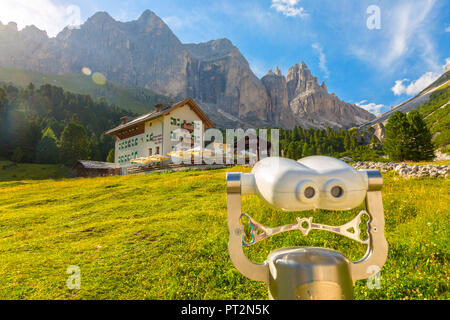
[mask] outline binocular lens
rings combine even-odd
[[[331,194],[333,197],[338,198],[342,197],[342,196],[344,192],[342,188],[338,186],[334,186],[331,190]]]
[[[304,190],[304,194],[307,199],[310,199],[314,197],[315,195],[315,191],[313,187],[308,187]]]

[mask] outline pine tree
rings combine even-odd
[[[90,152],[90,147],[89,138],[83,126],[72,121],[67,124],[62,133],[61,140],[61,158],[62,162],[68,165],[73,165],[77,160],[88,159]]]
[[[31,163],[35,162],[35,159],[37,147],[42,137],[41,128],[37,121],[29,121],[25,126],[25,127],[21,133],[19,139],[19,143],[24,153],[23,161],[26,162]]]
[[[389,117],[389,118],[385,128],[385,133],[386,137],[384,142],[383,149],[392,161],[402,161],[408,159],[413,145],[412,142],[412,129],[410,123],[409,123],[405,114],[399,111],[398,111]]]
[[[57,144],[57,140],[56,136],[53,131],[49,126],[45,131],[37,147],[36,154],[36,161],[39,163],[55,164],[59,162],[60,158],[59,152],[59,148]]]
[[[286,158],[293,159],[295,159],[295,144],[294,142],[290,142],[287,149],[286,154]]]
[[[432,135],[430,131],[422,117],[417,110],[413,110],[407,115],[407,119],[411,126],[412,134],[412,145],[410,151],[410,155],[411,159],[416,161],[425,160],[430,160],[434,158],[434,146],[432,140]]]
[[[115,161],[115,150],[114,148],[110,150],[107,156],[106,161],[112,163],[116,162]]]

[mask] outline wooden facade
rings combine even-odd
[[[76,172],[77,177],[96,177],[105,176],[120,175],[120,167],[113,163],[93,161],[83,160],[78,160],[76,164],[75,164],[73,168]]]

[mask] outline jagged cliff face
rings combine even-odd
[[[199,44],[189,44],[185,45],[192,58],[187,68],[187,95],[206,104],[211,108],[215,109],[219,109],[225,113],[237,117],[242,120],[251,120],[256,119],[265,120],[267,117],[268,99],[264,87],[259,80],[252,72],[247,61],[241,54],[237,48],[227,39],[221,39]]]
[[[261,80],[265,87],[270,101],[269,100],[268,120],[276,126],[289,127],[294,127],[297,123],[291,110],[289,104],[289,100],[287,86],[285,77],[283,77],[280,71],[276,67],[275,73],[271,71],[265,76]]]
[[[318,85],[318,79],[312,75],[306,64],[303,61],[299,66],[297,64],[290,68],[286,78],[283,77],[278,69],[278,67],[274,74],[271,70],[262,80],[269,94],[271,103],[270,108],[275,117],[273,121],[278,125],[290,127],[294,125],[299,125],[305,128],[322,128],[331,127],[337,129],[341,127],[349,128],[365,122],[369,119],[373,119],[374,115],[354,105],[340,101],[336,95],[328,93],[325,83]]]
[[[296,125],[318,128],[329,126],[336,128],[354,126],[372,119],[373,115],[355,106],[342,102],[334,95],[328,93],[324,84],[319,85],[304,63],[292,67],[286,79],[278,69],[259,80],[252,72],[247,61],[233,44],[228,39],[221,39],[198,44],[182,44],[165,23],[151,11],[146,10],[138,20],[124,23],[116,21],[106,13],[100,12],[91,17],[78,29],[65,29],[54,38],[48,38],[46,33],[32,26],[18,32],[16,24],[0,25],[0,65],[6,65],[48,73],[62,74],[70,72],[79,73],[82,67],[88,67],[94,72],[101,72],[109,81],[128,86],[144,87],[157,93],[177,98],[192,97],[199,103],[218,126],[278,126],[290,128]]]
[[[19,32],[16,26],[10,26],[9,32],[0,32],[0,41],[3,35],[11,39],[6,43],[0,42],[0,63],[37,71],[48,73],[64,74],[70,72],[79,73],[82,67],[88,67],[105,75],[108,80],[125,85],[144,87],[164,95],[178,96],[182,97],[186,86],[185,70],[189,55],[180,42],[163,21],[150,11],[145,11],[138,20],[125,23],[116,21],[106,13],[102,12],[97,13],[86,21],[79,30],[66,28],[54,38],[49,39],[45,33],[41,32],[38,37],[34,37],[36,30],[27,28]]]
[[[161,94],[182,97],[186,86],[185,70],[189,55],[181,43],[164,22],[150,11],[145,11],[138,20],[126,23],[118,22],[105,13],[97,13],[92,17],[79,29],[70,30],[66,29],[56,37],[62,47],[60,60],[61,72],[78,72],[84,66],[103,73],[110,80],[122,84],[143,87],[153,90]]]

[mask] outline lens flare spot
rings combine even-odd
[[[83,67],[81,70],[84,75],[90,76],[92,73],[91,69],[87,67]]]
[[[92,79],[94,82],[95,83],[99,85],[105,85],[106,83],[106,77],[102,74],[98,72],[96,72],[92,75]]]

